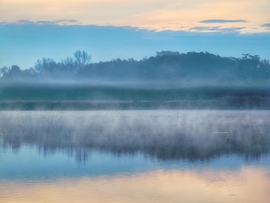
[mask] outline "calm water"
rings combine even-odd
[[[66,111],[0,112],[0,202],[124,202],[216,202],[232,202],[263,203],[270,202],[270,111],[167,111],[90,111],[86,112],[78,111]]]

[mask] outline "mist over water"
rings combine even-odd
[[[209,159],[226,154],[237,154],[247,158],[258,158],[263,155],[267,155],[270,150],[270,130],[269,126],[270,118],[270,111],[181,111],[177,110],[165,111],[160,110],[158,111],[98,111],[78,112],[74,111],[58,112],[46,112],[1,112],[0,123],[0,130],[2,142],[2,147],[9,147],[19,150],[22,145],[29,145],[37,147],[45,153],[61,150],[68,154],[72,152],[77,153],[87,153],[87,150],[91,148],[108,151],[118,154],[132,153],[141,152],[150,156],[163,160],[170,159],[185,159],[192,161]]]
[[[28,202],[59,203],[89,202],[94,203],[106,202],[129,203],[135,202],[160,203],[177,203],[181,202],[198,203],[244,203],[263,203],[270,202],[270,87],[270,61],[246,50],[241,57],[227,57],[207,52],[184,52],[162,50],[151,56],[138,59],[138,53],[133,52],[138,44],[125,39],[131,31],[138,34],[157,48],[161,48],[152,32],[125,27],[120,33],[110,26],[106,30],[114,35],[95,35],[106,40],[92,40],[92,45],[98,45],[93,57],[102,49],[102,56],[109,56],[104,46],[119,48],[120,43],[128,42],[128,48],[120,49],[128,54],[130,50],[135,58],[123,59],[115,59],[108,61],[92,62],[90,53],[79,49],[59,62],[45,56],[39,59],[28,68],[12,64],[0,68],[0,203]],[[74,20],[40,21],[19,20],[11,24],[2,21],[3,28],[11,27],[16,28],[10,38],[14,45],[19,44],[27,51],[26,43],[18,43],[14,33],[20,33],[17,37],[22,38],[27,32],[19,32],[17,28],[27,26],[42,31],[33,33],[34,41],[44,45],[35,47],[35,52],[50,51],[49,57],[53,56],[53,49],[48,48],[55,32],[48,38],[46,28],[61,28],[74,32],[68,28],[75,29],[80,36],[75,39],[58,34],[73,48],[87,48],[87,42],[80,41],[85,34],[78,27],[87,28],[87,37],[92,30],[97,34],[100,30],[95,26],[65,26],[70,23],[80,23]],[[222,29],[228,23],[248,23],[247,19],[200,19],[201,27],[194,27],[189,30],[201,42],[195,46],[207,45],[203,48],[212,47],[202,41],[204,34],[199,37],[197,31],[209,31],[208,39],[214,40],[215,36],[222,40],[226,34],[242,38],[234,33],[243,31],[244,27],[235,27],[231,29]],[[176,36],[171,32],[166,30],[167,36],[162,46],[169,43]],[[171,11],[188,5],[176,4],[161,10]],[[258,45],[262,45],[258,39],[267,39],[260,34],[253,39],[249,39]],[[191,38],[184,43],[191,49],[193,43]],[[269,22],[262,22],[259,27],[269,28]],[[231,43],[223,39],[220,48],[224,49],[224,42],[231,47]],[[177,37],[193,37],[182,33]],[[112,38],[119,38],[120,42],[112,42]],[[260,47],[261,55],[267,49]],[[57,46],[61,49],[68,46]],[[20,56],[12,57],[18,60]]]
[[[270,129],[269,125],[270,117],[270,111],[212,111],[207,110],[195,111],[180,110],[104,111],[0,111],[0,202],[73,202],[82,202],[90,200],[94,202],[169,202],[217,202],[221,199],[225,202],[267,202],[269,198],[268,190],[270,185],[269,173],[270,165]]]

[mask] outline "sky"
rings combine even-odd
[[[92,61],[96,62],[118,58],[124,59],[131,58],[139,59],[153,55],[158,51],[169,50],[182,52],[195,51],[207,51],[224,56],[233,56],[238,57],[244,53],[257,54],[264,58],[270,59],[270,49],[266,49],[270,44],[270,0],[229,0],[225,1],[219,0],[150,0],[146,1],[140,0],[135,1],[127,0],[68,0],[64,1],[46,0],[0,0],[0,66],[16,64],[23,68],[33,67],[38,58],[49,57],[58,61],[73,54],[77,49],[86,50],[92,57]]]

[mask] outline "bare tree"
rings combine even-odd
[[[44,58],[42,59],[38,59],[36,63],[34,68],[37,72],[44,73],[54,72],[56,68],[57,64],[56,63],[53,59],[49,58]]]
[[[73,57],[67,57],[66,59],[62,60],[62,70],[69,72],[72,72],[77,71],[77,68],[75,60],[74,61]]]
[[[91,56],[85,51],[77,50],[74,54],[75,59],[77,64],[81,67],[83,67],[88,64],[89,64],[89,63],[91,60]]]

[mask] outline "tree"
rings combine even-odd
[[[39,59],[36,63],[35,67],[34,68],[37,72],[42,73],[52,73],[56,71],[57,65],[55,61],[53,59],[49,58],[42,58],[44,59]]]
[[[0,68],[0,77],[4,77],[2,76],[9,71],[9,68],[6,66],[2,66],[4,67]]]
[[[270,74],[269,70],[270,70],[269,62],[266,60],[261,60],[259,56],[257,55],[243,54],[243,57],[237,60],[236,63],[236,72],[235,74],[240,81],[246,83],[253,83],[262,84],[266,83],[269,79],[270,78]]]
[[[66,77],[70,78],[75,76],[79,68],[79,67],[73,57],[67,57],[67,58],[61,61],[62,62],[58,64],[60,68],[59,67],[58,75],[61,77]]]
[[[65,66],[70,67],[72,67],[75,63],[74,59],[71,57],[67,57],[66,59],[62,60],[62,62]]]
[[[4,76],[6,78],[18,78],[22,76],[21,74],[22,72],[19,66],[15,65],[12,65],[10,69],[8,69],[8,71],[4,73],[3,77]]]
[[[90,63],[91,59],[91,56],[85,51],[78,50],[74,53],[75,61],[79,66],[79,67],[83,67]]]
[[[160,57],[163,56],[178,56],[181,54],[177,51],[159,51],[161,52],[156,52],[156,56]]]

